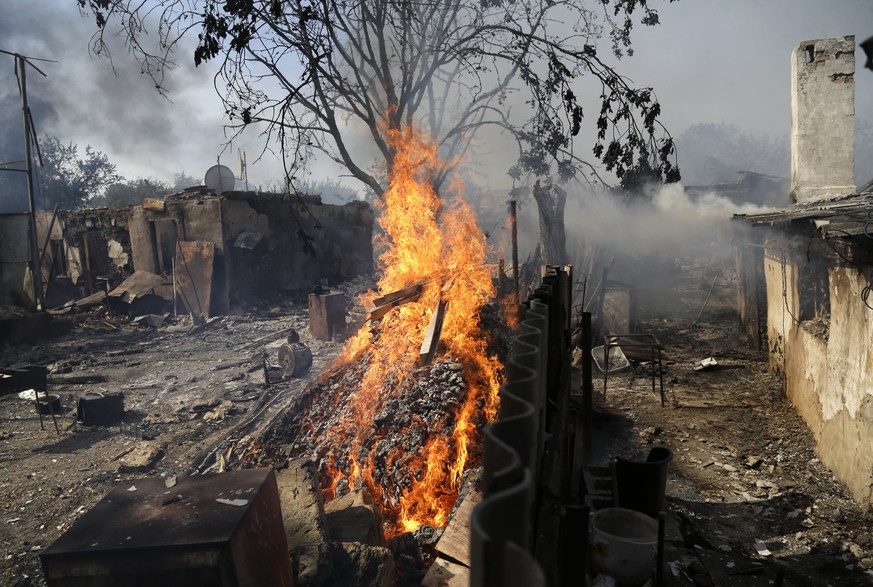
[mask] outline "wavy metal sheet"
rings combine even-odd
[[[471,522],[471,585],[475,587],[521,585],[530,587],[545,586],[546,580],[543,571],[531,554],[534,509],[536,494],[535,481],[542,457],[546,373],[548,341],[549,310],[545,304],[532,300],[506,368],[506,381],[501,391],[501,402],[498,420],[484,431],[484,452],[483,499],[473,511]]]

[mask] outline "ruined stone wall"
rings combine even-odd
[[[831,468],[842,482],[846,483],[856,497],[873,509],[873,411],[873,350],[870,343],[873,338],[873,311],[865,305],[861,298],[861,292],[868,284],[869,267],[864,273],[855,267],[833,267],[830,272],[831,324],[827,346],[827,367],[821,400],[822,408],[822,425],[819,452],[823,462]]]
[[[59,229],[63,237],[69,273],[75,283],[86,270],[82,265],[85,259],[85,239],[88,239],[91,266],[97,276],[109,278],[110,287],[116,285],[132,273],[132,252],[128,227],[129,208],[87,209],[59,212],[52,231],[52,239],[56,238]],[[40,219],[38,226],[39,242],[41,248],[45,243],[45,235],[51,222],[51,213],[49,212]],[[50,264],[50,250],[45,257]]]
[[[170,267],[159,267],[159,253],[156,249],[161,245],[160,240],[175,237],[173,240],[213,242],[216,246],[216,256],[224,256],[224,243],[222,235],[221,206],[220,199],[212,194],[206,196],[172,200],[153,200],[161,206],[149,208],[138,206],[132,209],[130,217],[130,237],[133,253],[135,269],[158,273],[169,272]],[[169,245],[169,256],[175,256],[175,241]],[[167,231],[167,225],[174,225],[174,230]]]
[[[232,192],[219,197],[212,194],[155,201],[148,207],[140,206],[132,208],[129,225],[133,261],[136,269],[160,274],[161,241],[172,238],[173,226],[178,240],[211,242],[215,244],[216,270],[213,287],[219,286],[224,308],[229,303],[240,303],[281,290],[309,289],[323,279],[334,282],[373,272],[373,251],[372,246],[373,212],[369,205],[359,202],[340,206],[321,203],[320,198],[308,196],[290,198],[286,195]]]
[[[29,256],[29,217],[27,213],[0,214],[0,305],[26,305],[28,300],[32,300],[32,293],[25,292],[25,273],[27,268]]]
[[[156,273],[156,263],[155,258],[152,252],[152,244],[148,220],[146,218],[145,212],[141,206],[136,206],[131,210],[129,220],[129,233],[131,244],[133,267],[136,270],[147,271],[152,273]]]
[[[799,203],[830,199],[855,192],[854,177],[854,83],[855,51],[854,35],[835,38],[804,41],[792,52],[791,67],[792,90],[791,173],[791,195]]]
[[[334,282],[373,272],[373,251],[372,247],[373,213],[369,205],[360,202],[341,205],[322,204],[318,198],[270,195],[235,193],[222,200],[222,222],[228,261],[228,278],[231,284],[231,301],[235,303],[280,289],[289,290],[309,289],[323,279]],[[256,233],[253,240],[264,237],[253,249],[234,245],[243,232]]]
[[[800,266],[806,259],[784,254],[785,248],[767,250],[764,261],[767,291],[768,329],[771,368],[784,377],[786,395],[814,434],[820,459],[863,505],[873,509],[873,407],[873,354],[869,342],[873,337],[873,311],[865,306],[859,295],[868,280],[857,268],[834,266],[829,269],[830,321],[826,329],[819,320],[801,320]]]

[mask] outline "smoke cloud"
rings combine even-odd
[[[577,260],[583,256],[584,242],[596,242],[606,256],[637,259],[649,257],[678,258],[692,254],[707,253],[717,259],[733,256],[732,242],[742,225],[732,220],[733,214],[749,214],[767,211],[773,209],[751,203],[739,204],[712,192],[694,199],[687,194],[681,184],[671,184],[655,188],[650,200],[642,199],[629,201],[604,193],[592,193],[581,195],[567,202],[566,224],[569,237],[568,250]]]
[[[147,75],[141,75],[139,65],[116,38],[113,46],[114,70],[108,61],[89,56],[89,41],[96,28],[93,17],[82,18],[74,0],[3,0],[0,4],[0,49],[58,61],[39,64],[48,77],[28,71],[30,104],[38,132],[105,152],[127,179],[146,175],[169,181],[179,170],[200,178],[223,151],[225,114],[215,93],[210,64],[195,69],[190,48],[176,55],[178,68],[168,76],[169,100],[159,96]],[[637,86],[653,86],[662,105],[663,120],[675,138],[693,123],[706,122],[733,124],[744,132],[786,137],[790,127],[790,51],[803,40],[850,34],[860,40],[873,34],[873,8],[868,0],[772,0],[765,3],[749,0],[696,0],[692,2],[656,3],[661,22],[660,26],[634,28],[634,55],[613,64]],[[23,153],[20,106],[11,57],[0,54],[0,161],[20,159]],[[265,184],[282,176],[281,164],[270,156],[260,163],[255,161],[263,146],[262,138],[253,132],[232,145],[247,151],[252,185]],[[493,187],[508,186],[505,170],[513,156],[501,140],[489,140],[477,149],[489,176],[482,181]],[[856,74],[856,116],[869,121],[873,112],[873,73],[862,68],[862,58],[858,50]],[[343,172],[319,163],[309,179],[316,182]],[[596,97],[599,89],[582,76],[577,94]],[[586,123],[598,109],[595,101],[585,103]],[[221,162],[234,168],[233,152],[224,153]],[[610,62],[608,43],[602,44],[600,55]],[[584,136],[580,138],[580,153],[591,147]],[[506,102],[506,108],[523,109],[525,105]]]
[[[222,155],[225,138],[223,111],[212,83],[214,70],[208,66],[194,67],[191,46],[185,47],[175,56],[177,68],[167,76],[168,97],[162,97],[118,37],[108,37],[113,60],[89,54],[89,45],[96,28],[93,17],[82,17],[74,0],[6,0],[0,4],[0,49],[55,62],[33,61],[47,75],[44,77],[30,67],[27,73],[28,98],[37,134],[57,136],[62,143],[76,143],[82,153],[87,144],[105,153],[125,178],[154,177],[166,181],[183,171],[200,179],[222,154],[221,163],[235,169],[237,146],[256,154],[260,151],[257,142],[236,144]],[[12,56],[0,54],[0,161],[23,159],[23,137],[20,100]]]

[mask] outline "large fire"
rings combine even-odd
[[[495,417],[502,374],[501,362],[486,351],[486,338],[480,326],[480,310],[494,295],[491,273],[486,266],[486,237],[477,225],[475,213],[459,195],[459,186],[452,186],[455,195],[450,205],[436,194],[429,180],[444,164],[437,155],[436,146],[409,128],[390,136],[397,155],[389,176],[389,188],[379,205],[379,222],[382,232],[379,243],[379,290],[382,295],[416,284],[424,285],[418,300],[397,306],[381,319],[377,334],[367,324],[348,341],[340,362],[342,366],[365,360],[368,366],[359,387],[347,393],[345,410],[349,413],[328,431],[333,448],[324,489],[329,500],[341,478],[352,488],[364,484],[393,519],[389,532],[413,531],[423,524],[442,527],[455,502],[471,448],[479,433],[477,422],[490,421]],[[441,302],[445,308],[440,343],[445,355],[435,358],[460,363],[467,394],[422,442],[424,450],[410,458],[400,445],[377,461],[366,445],[376,432],[374,421],[392,399],[389,394],[403,394],[415,369],[432,314]],[[374,474],[376,467],[390,465],[402,458],[413,482],[400,490],[379,485]],[[451,435],[440,432],[450,428]]]

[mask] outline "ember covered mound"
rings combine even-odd
[[[503,366],[482,322],[495,295],[491,272],[486,265],[486,240],[473,211],[460,196],[448,197],[445,193],[459,190],[444,189],[440,197],[432,187],[445,172],[445,164],[437,157],[437,147],[410,129],[391,133],[395,155],[389,175],[389,187],[379,203],[379,291],[362,300],[370,310],[369,321],[348,341],[343,354],[319,386],[310,390],[302,410],[287,424],[287,435],[293,438],[292,456],[308,456],[318,463],[326,501],[362,485],[383,504],[388,535],[413,531],[422,525],[443,526],[456,501],[464,471],[477,454],[482,426],[495,418]]]
[[[360,384],[366,363],[355,364],[334,373],[326,380],[312,388],[303,406],[282,427],[297,434],[287,443],[292,457],[307,457],[318,465],[325,497],[329,501],[363,484],[378,498],[388,525],[385,533],[392,535],[413,528],[403,525],[402,500],[420,491],[425,479],[437,477],[445,483],[434,492],[431,525],[442,526],[456,501],[461,482],[452,483],[438,473],[447,474],[451,455],[457,452],[454,431],[468,392],[463,365],[445,357],[438,362],[414,369],[405,385],[396,380],[384,382],[382,389],[385,399],[380,409],[374,411],[373,422],[358,446],[338,445],[332,431],[342,429],[344,423],[354,418],[354,391]],[[479,432],[486,422],[483,410],[479,410],[470,423],[473,431],[468,440],[467,464],[478,462],[480,443]],[[448,439],[441,443],[433,439]],[[434,453],[435,444],[441,447]]]

